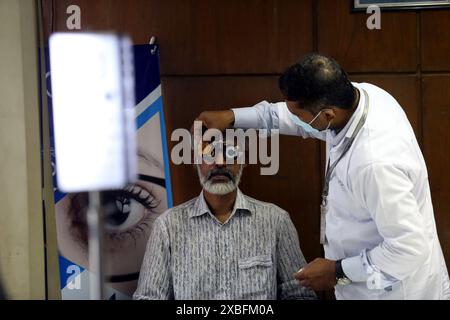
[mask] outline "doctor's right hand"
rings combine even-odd
[[[209,129],[214,128],[223,131],[228,128],[233,128],[234,122],[235,121],[234,114],[232,110],[223,110],[219,111],[205,111],[199,114],[195,121],[202,121],[204,126]]]

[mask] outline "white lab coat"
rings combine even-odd
[[[365,98],[362,88],[369,94],[369,106],[367,120],[349,150],[336,167],[331,178],[328,200],[329,208],[326,220],[326,235],[328,242],[324,247],[326,258],[334,260],[343,259],[342,265],[345,273],[353,282],[346,286],[336,285],[335,292],[337,299],[450,299],[450,284],[446,266],[436,229],[426,165],[412,128],[402,108],[390,94],[378,87],[367,83],[352,83],[360,92],[360,102],[354,114],[346,126],[337,136],[330,130],[311,135],[291,120],[289,110],[284,102],[273,104],[264,101],[253,107],[235,109],[235,127],[246,128],[278,129],[283,134],[317,138],[326,141],[327,158],[333,162],[339,156],[343,146],[352,134],[363,112]]]

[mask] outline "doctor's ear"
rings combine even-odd
[[[337,117],[336,111],[338,109],[334,107],[328,107],[330,108],[323,109],[323,113],[325,116],[327,121],[330,121]]]

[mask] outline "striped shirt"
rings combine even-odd
[[[232,300],[269,299],[316,299],[316,295],[312,290],[301,287],[299,283],[292,275],[307,263],[300,249],[296,230],[287,212],[272,204],[259,201],[246,196],[238,190],[233,210],[227,221],[221,223],[209,210],[202,193],[198,197],[167,211],[156,220],[148,243],[141,270],[138,287],[132,298],[137,299],[217,300],[222,299]]]

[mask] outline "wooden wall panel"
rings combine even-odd
[[[415,71],[417,64],[417,42],[416,13],[412,12],[383,12],[381,16],[381,30],[369,30],[366,26],[366,21],[369,15],[365,13],[350,13],[351,7],[350,1],[318,0],[318,52],[333,56],[348,72],[386,72]]]
[[[421,118],[420,95],[420,81],[419,77],[412,75],[411,76],[405,75],[351,75],[352,81],[361,82],[367,82],[378,86],[390,93],[399,103],[403,107],[414,130],[417,138],[420,144],[422,136],[421,133],[422,129]]]
[[[423,116],[424,130],[423,134],[424,146],[424,153],[427,163],[437,227],[448,268],[450,265],[450,177],[450,132],[449,128],[450,124],[450,75],[441,76],[426,76],[423,80]]]
[[[423,11],[421,21],[421,38],[422,44],[421,46],[423,70],[430,71],[443,71],[445,70],[450,71],[450,10],[441,10],[437,11]]]
[[[258,199],[275,203],[289,212],[299,232],[302,248],[307,259],[313,259],[321,254],[319,242],[319,202],[321,173],[319,168],[320,164],[318,142],[294,137],[281,137],[280,142],[280,170],[278,174],[273,176],[261,176],[257,165],[250,165],[245,169],[242,186],[243,191]],[[277,102],[280,97],[276,84],[277,78],[273,77],[164,77],[163,82],[163,91],[165,110],[169,125],[168,132],[180,127],[189,129],[196,114],[206,109],[219,109],[252,105],[264,99]],[[199,194],[200,188],[196,174],[191,165],[171,166],[173,180],[174,202],[179,204]]]
[[[312,6],[310,0],[299,1],[289,0],[137,0],[119,0],[59,0],[55,3],[54,27],[55,31],[66,31],[66,8],[73,3],[79,5],[82,13],[82,30],[115,30],[130,34],[135,43],[142,44],[147,43],[152,35],[156,35],[161,46],[161,74],[238,74],[279,73],[289,64],[302,55],[312,50]]]

